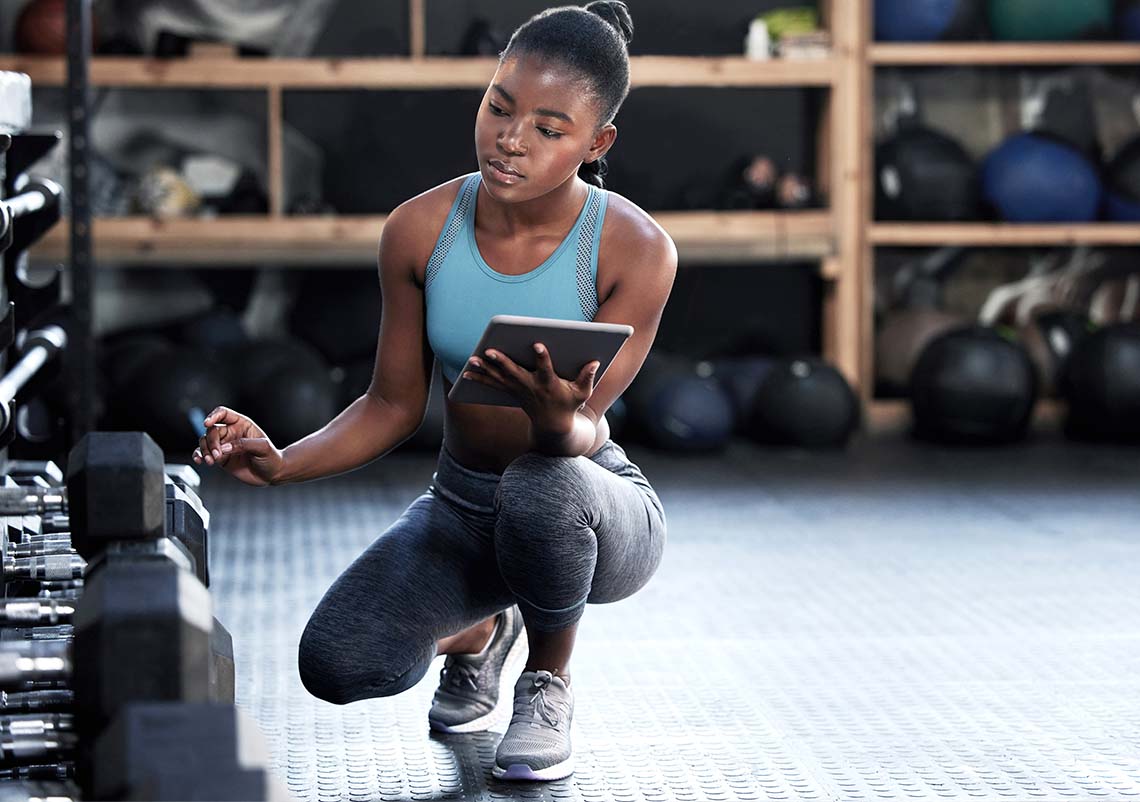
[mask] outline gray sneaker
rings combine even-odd
[[[495,778],[511,780],[558,780],[573,773],[570,730],[574,704],[572,692],[562,679],[546,670],[522,672],[514,687],[514,708],[511,722],[498,747],[492,773]]]
[[[528,653],[526,633],[521,613],[516,605],[499,612],[490,641],[481,653],[447,655],[440,673],[440,683],[435,693],[428,717],[430,729],[441,732],[464,733],[486,730],[496,719],[496,707],[501,694],[501,678],[505,675],[509,677],[525,662]]]

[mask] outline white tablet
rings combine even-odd
[[[534,343],[541,342],[546,346],[556,373],[569,381],[575,380],[584,366],[594,360],[600,363],[594,381],[595,387],[625,342],[635,331],[630,325],[508,315],[496,315],[491,318],[472,355],[484,360],[486,350],[492,348],[504,354],[526,370],[536,370],[538,356],[533,347]],[[461,373],[447,397],[454,402],[520,407],[521,403],[509,393],[463,377]],[[463,370],[473,370],[466,361]]]

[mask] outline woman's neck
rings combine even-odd
[[[534,199],[517,203],[504,203],[493,198],[480,183],[477,204],[478,220],[480,227],[508,237],[528,233],[540,233],[547,229],[564,229],[566,219],[578,216],[589,190],[585,182],[575,175],[552,191]]]

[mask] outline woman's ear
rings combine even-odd
[[[583,161],[587,163],[591,163],[603,157],[613,145],[616,139],[617,133],[616,126],[611,123],[607,123],[599,129],[595,135],[590,148],[586,156]]]

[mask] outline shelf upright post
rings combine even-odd
[[[410,56],[414,59],[420,59],[426,57],[426,17],[425,0],[408,0],[410,48]]]
[[[267,87],[268,172],[269,212],[272,217],[279,218],[283,216],[285,203],[283,180],[284,173],[283,136],[283,114],[282,87],[279,83],[271,82]]]
[[[871,23],[871,0],[824,0],[824,8],[829,24],[837,66],[837,75],[825,113],[825,123],[830,136],[829,175],[830,203],[836,238],[837,265],[824,265],[824,273],[833,270],[838,277],[825,285],[823,325],[823,349],[863,399],[869,399],[873,390],[871,363],[873,338],[870,272],[871,256],[868,234],[871,204],[871,171],[869,162],[871,149],[871,83],[867,53]]]
[[[90,109],[88,76],[92,35],[91,0],[67,0],[66,13],[67,41],[67,85],[69,172],[68,200],[70,207],[69,231],[70,247],[70,313],[67,320],[68,336],[65,365],[70,420],[69,447],[94,427],[94,362],[92,280],[93,264],[89,178],[89,119]]]

